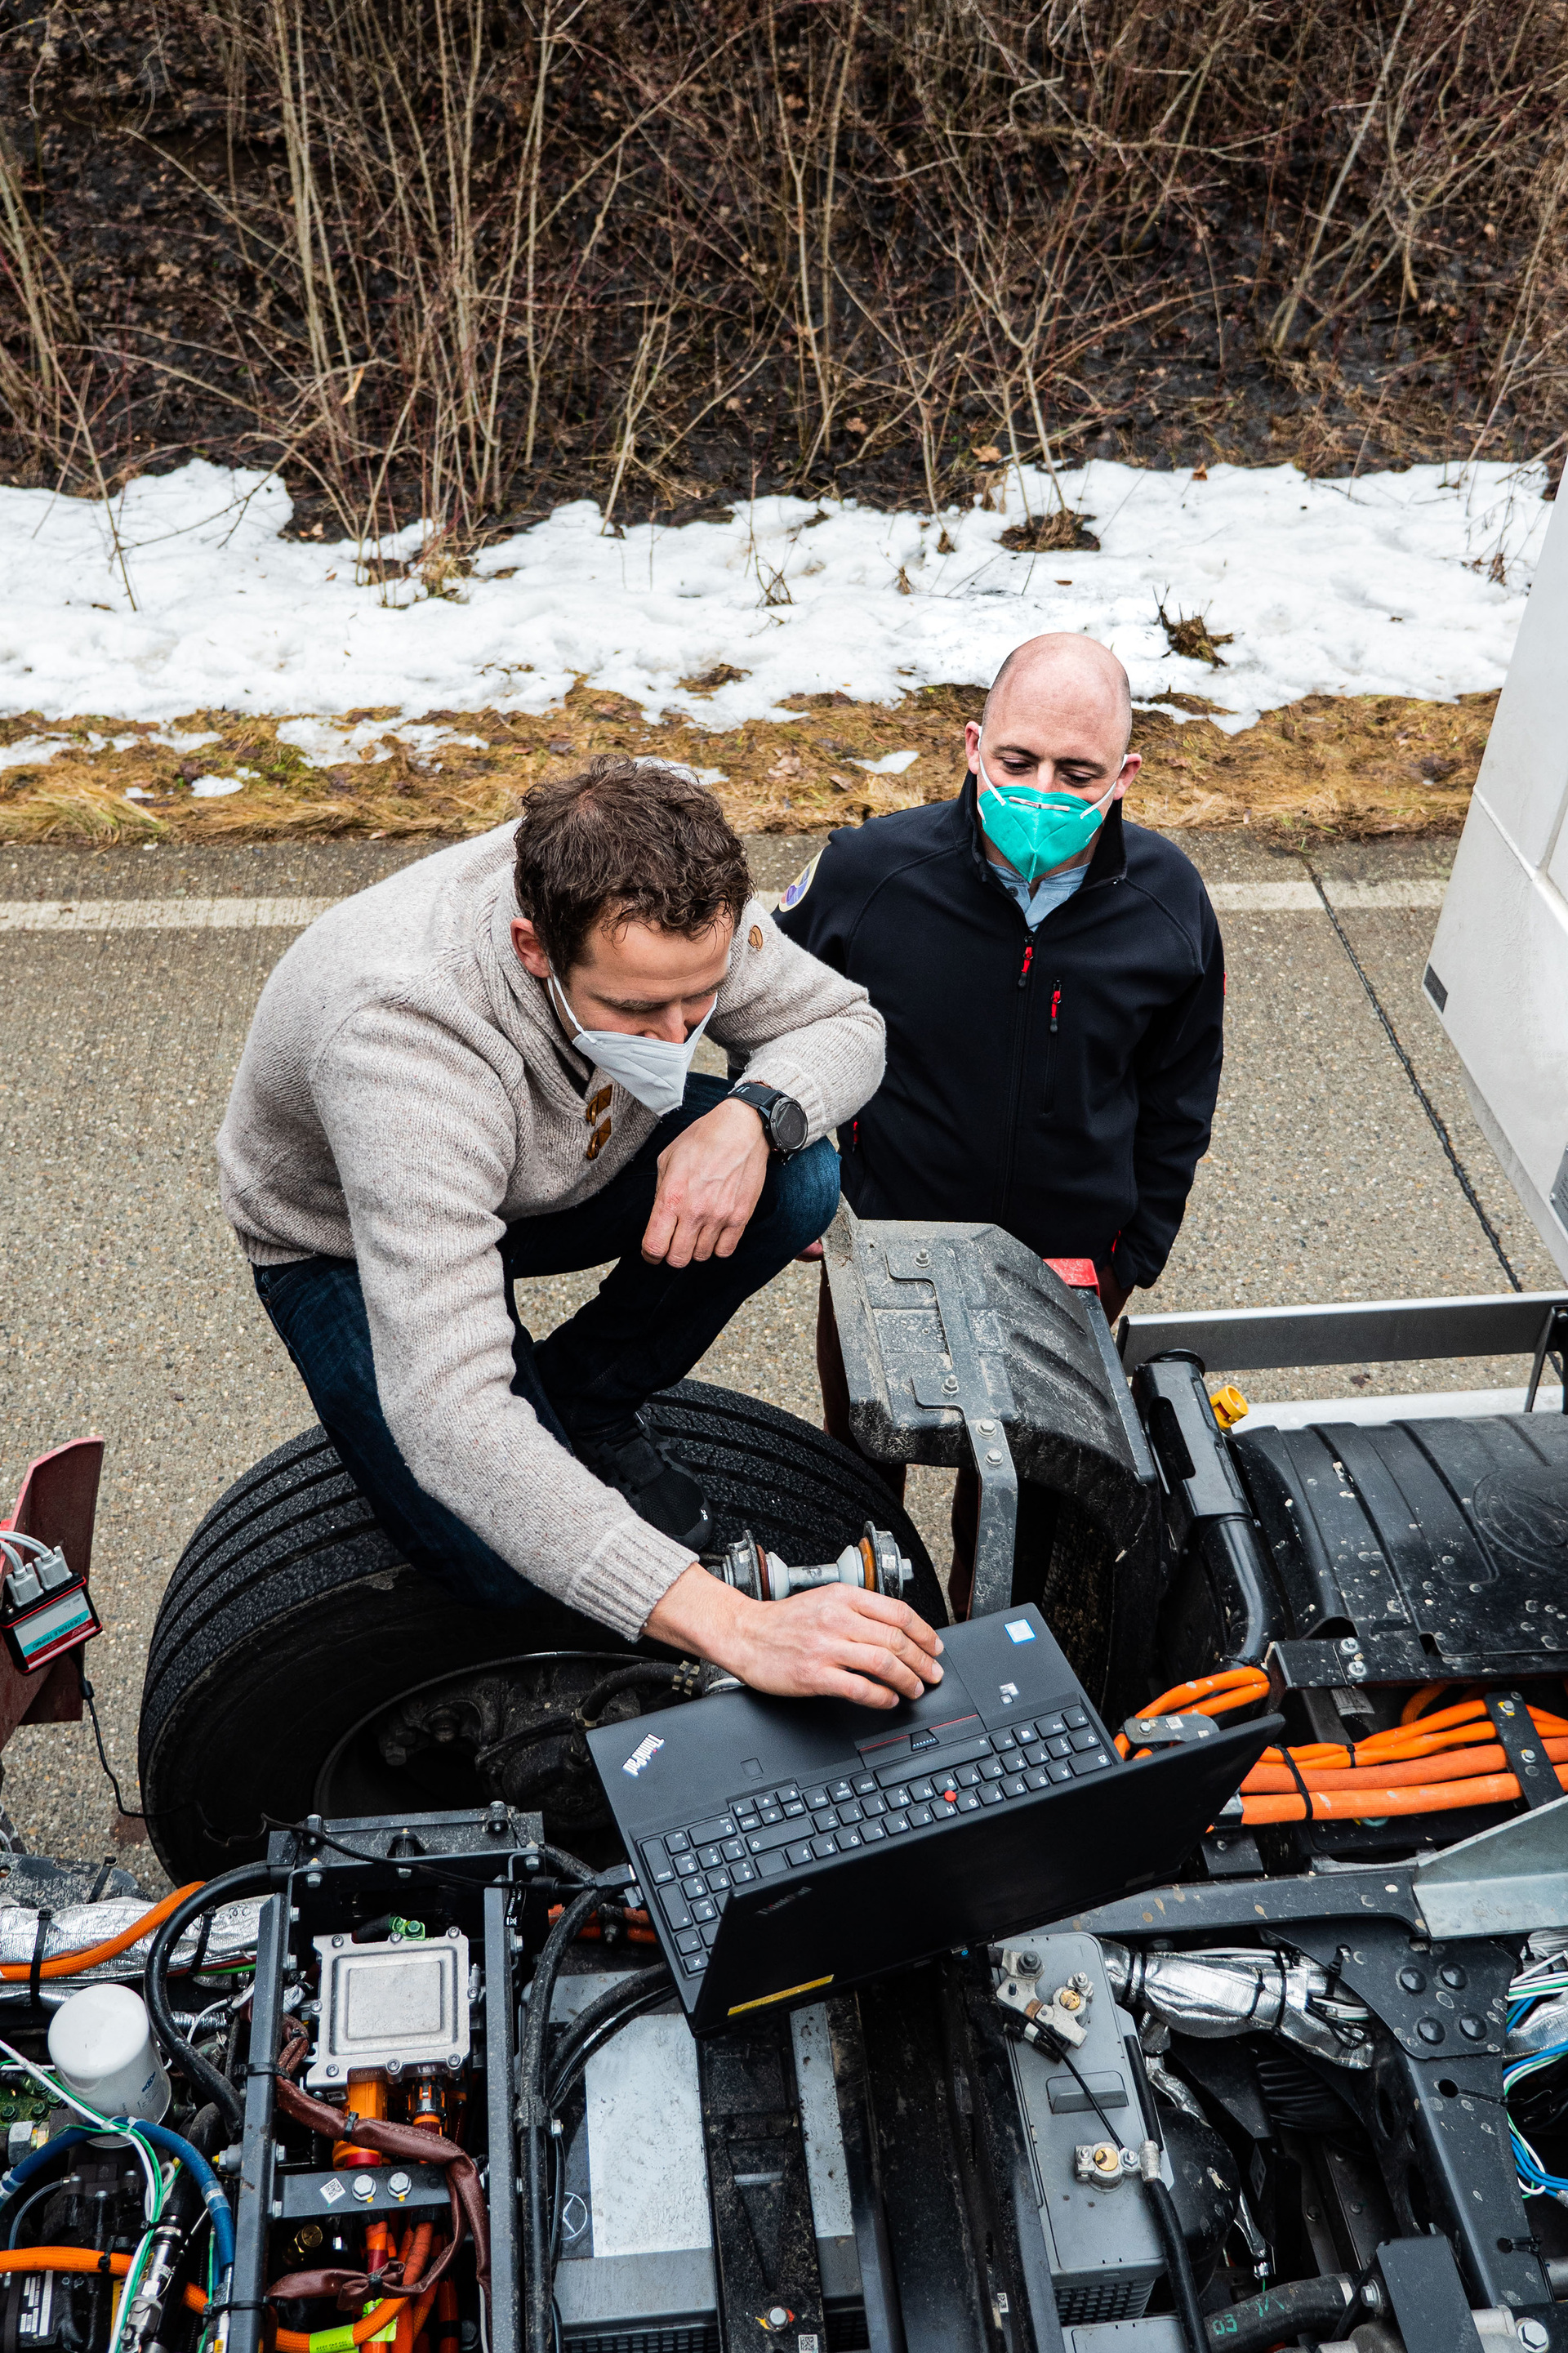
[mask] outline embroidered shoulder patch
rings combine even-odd
[[[811,887],[822,853],[817,852],[783,892],[779,903],[781,913],[792,909],[803,900]]]

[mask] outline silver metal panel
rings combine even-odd
[[[321,2006],[317,2046],[306,2081],[310,2088],[343,2085],[353,2071],[459,2066],[469,2051],[468,1978],[468,1939],[456,1930],[436,1940],[405,1939],[356,1946],[344,1935],[313,1939],[321,1962]]]
[[[695,2044],[683,2016],[651,2015],[633,2020],[589,2061],[584,2078],[594,2260],[657,2253],[670,2254],[710,2247],[711,2232]]]
[[[1553,1309],[1568,1304],[1568,1293],[1542,1292],[1406,1301],[1384,1301],[1139,1316],[1123,1319],[1119,1335],[1122,1363],[1129,1370],[1168,1349],[1191,1351],[1213,1370],[1226,1372],[1484,1356],[1531,1356]]]
[[[1431,1935],[1436,1938],[1524,1934],[1534,1930],[1568,1927],[1568,1795],[1465,1841],[1420,1864],[1412,1875],[1413,1889]]]

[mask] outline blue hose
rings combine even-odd
[[[56,2136],[41,2147],[22,2158],[0,2178],[0,2204],[8,2200],[31,2179],[51,2163],[59,2153],[72,2147],[99,2137],[96,2133],[82,2129],[69,2129]]]
[[[220,2272],[231,2269],[236,2250],[233,2216],[221,2184],[208,2159],[186,2139],[164,2126],[138,2118],[117,2117],[106,2120],[110,2129],[132,2129],[153,2146],[184,2163],[196,2183],[210,2216]],[[71,2129],[56,2136],[42,2148],[28,2154],[0,2177],[0,2202],[5,2201],[65,2148],[100,2137],[97,2130]]]
[[[183,2162],[195,2180],[210,2217],[220,2272],[226,2272],[233,2267],[236,2242],[233,2216],[218,2177],[207,2158],[186,2139],[164,2126],[137,2119],[114,2119],[115,2124],[133,2124],[137,2132],[154,2146]]]

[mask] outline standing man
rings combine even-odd
[[[880,1090],[840,1132],[844,1195],[861,1216],[995,1222],[1044,1257],[1092,1261],[1106,1314],[1114,1323],[1133,1289],[1156,1282],[1179,1230],[1196,1166],[1207,1147],[1221,1066],[1225,966],[1215,915],[1196,869],[1161,835],[1124,821],[1121,802],[1142,763],[1129,746],[1132,710],[1126,671],[1108,649],[1085,637],[1053,633],[1023,643],[1006,658],[965,737],[970,775],[959,797],[838,830],[785,892],[775,921],[786,935],[867,990],[888,1027],[887,1069]],[[828,1430],[847,1437],[847,1398],[826,1281],[819,1307],[818,1357]],[[966,1600],[977,1493],[970,1472],[954,1495],[954,1601]]]
[[[518,822],[428,858],[328,913],[289,950],[264,988],[218,1141],[223,1200],[268,1311],[352,1477],[402,1554],[471,1605],[520,1610],[521,1647],[562,1641],[560,1603],[633,1640],[643,1635],[719,1663],[761,1690],[837,1695],[888,1708],[941,1678],[938,1639],[906,1605],[841,1587],[766,1604],[735,1593],[696,1563],[710,1524],[700,1488],[649,1437],[639,1409],[695,1363],[737,1308],[826,1227],[838,1201],[837,1158],[826,1138],[877,1087],[883,1027],[864,993],[780,936],[753,903],[742,847],[711,797],[681,771],[613,758],[532,790]],[[536,1346],[511,1299],[515,1278],[588,1268],[618,1261],[585,1306]],[[689,1074],[705,1030],[743,1068],[740,1084]]]

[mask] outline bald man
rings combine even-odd
[[[996,1222],[1043,1257],[1091,1260],[1108,1317],[1118,1317],[1132,1290],[1157,1282],[1180,1228],[1196,1165],[1207,1147],[1221,1066],[1225,967],[1215,915],[1194,866],[1164,837],[1124,820],[1121,802],[1142,763],[1129,746],[1132,709],[1126,672],[1108,649],[1085,637],[1056,633],[1030,639],[1009,653],[965,738],[969,775],[959,797],[839,829],[784,893],[775,921],[795,942],[866,989],[888,1025],[884,1083],[840,1135],[843,1193],[861,1216]],[[825,1283],[817,1339],[827,1428],[848,1437],[842,1366]],[[975,1495],[965,1481],[954,1504],[954,1600],[966,1605]]]

